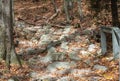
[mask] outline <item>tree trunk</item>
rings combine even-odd
[[[3,18],[4,27],[2,28],[5,28],[5,33],[6,31],[5,36],[6,34],[5,39],[5,44],[6,46],[5,47],[7,48],[3,48],[6,50],[6,63],[8,68],[10,69],[10,64],[13,63],[17,63],[21,66],[22,66],[20,60],[17,55],[15,51],[14,43],[13,32],[13,0],[3,0],[2,3],[2,18],[3,16],[2,20]]]
[[[0,0],[0,21],[2,17],[1,16],[2,15],[2,0]],[[1,22],[1,21],[0,22]],[[1,24],[1,23],[0,23]]]
[[[68,8],[68,0],[64,0],[64,9],[66,16],[67,22],[70,22],[70,18]]]
[[[118,17],[118,13],[117,0],[111,0],[111,8],[112,12],[111,10],[112,18],[112,22],[113,26],[119,26],[120,26]],[[120,27],[119,27],[119,28],[120,28]]]
[[[3,17],[2,11],[3,5],[2,4],[2,0],[0,0],[0,60],[5,60],[6,55],[6,51],[5,38],[5,26],[4,25],[2,15]]]
[[[78,6],[78,10],[80,18],[81,21],[83,19],[83,15],[81,5],[81,0],[77,0]]]

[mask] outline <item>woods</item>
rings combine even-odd
[[[120,46],[120,19],[119,10],[120,12],[119,0],[60,0],[4,0],[0,0],[0,81],[7,81],[11,80],[16,81],[37,81],[41,80],[46,81],[89,81],[107,81],[111,80],[114,81],[118,81],[119,77],[119,58],[120,50],[119,52]]]

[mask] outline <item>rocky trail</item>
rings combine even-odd
[[[75,13],[75,19],[70,23],[72,24],[67,24],[65,20],[65,15],[63,15],[62,8],[61,4],[62,4],[61,0],[57,1],[60,12],[58,16],[52,20],[46,23],[46,22],[54,13],[53,8],[49,0],[47,3],[42,2],[34,3],[31,2],[26,0],[26,2],[23,0],[19,0],[15,2],[15,21],[14,34],[16,50],[17,53],[22,60],[23,64],[23,68],[19,68],[15,65],[11,65],[11,72],[9,73],[7,72],[4,61],[0,62],[0,81],[118,81],[119,77],[119,71],[118,73],[119,66],[119,62],[113,58],[112,51],[113,50],[109,49],[107,54],[106,55],[102,55],[100,45],[100,35],[95,32],[99,32],[99,27],[93,22],[97,21],[95,19],[91,20],[91,16],[89,11],[86,11],[87,7],[88,6],[84,6],[85,19],[81,22],[77,19],[76,20],[77,16]],[[85,5],[85,2],[83,2],[83,5]]]

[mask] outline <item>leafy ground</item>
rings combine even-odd
[[[118,60],[114,60],[112,56],[112,51],[110,46],[108,52],[105,56],[101,55],[101,51],[100,46],[99,37],[97,32],[99,31],[99,26],[104,25],[110,25],[110,21],[105,21],[101,18],[102,19],[97,19],[93,17],[93,13],[89,9],[89,5],[86,0],[82,4],[83,6],[84,20],[82,21],[79,20],[78,13],[74,13],[73,19],[70,24],[72,25],[67,25],[62,5],[62,1],[61,0],[57,0],[57,5],[59,9],[59,13],[57,17],[50,19],[51,16],[55,14],[54,11],[53,7],[50,1],[44,2],[46,1],[43,1],[36,3],[29,1],[19,0],[21,1],[15,1],[15,34],[15,42],[20,44],[16,45],[16,50],[19,56],[24,60],[23,64],[23,68],[19,68],[19,67],[15,65],[12,65],[10,74],[6,69],[4,60],[0,62],[0,81],[5,81],[9,80],[13,78],[15,79],[19,79],[21,81],[75,81],[118,81],[119,77],[118,68],[119,70],[119,66]],[[75,7],[74,12],[77,12],[77,7],[76,9]]]

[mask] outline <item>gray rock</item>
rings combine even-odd
[[[49,29],[52,27],[50,25],[47,25],[43,26],[43,28],[44,30]]]
[[[63,35],[61,35],[59,39],[61,42],[66,42],[67,40],[67,36]]]
[[[33,57],[28,60],[29,65],[33,65],[37,64],[38,60],[38,57]]]
[[[86,35],[92,35],[94,33],[92,32],[94,31],[90,30],[87,29],[83,31],[83,34]]]
[[[56,52],[56,48],[52,47],[51,46],[48,50],[48,52],[49,54],[54,53]]]
[[[52,60],[55,61],[59,61],[57,60],[61,61],[65,59],[66,58],[65,53],[61,52],[57,52],[57,53],[50,54],[52,55]]]
[[[50,63],[53,61],[52,57],[47,55],[48,56],[43,57],[40,59],[38,60],[41,62],[45,64]]]
[[[67,37],[71,40],[75,40],[75,35],[73,34],[71,34]]]
[[[45,48],[27,48],[26,50],[26,54],[33,55],[38,53],[42,53],[47,49]],[[20,54],[25,52],[23,51],[24,52],[20,52]]]
[[[91,73],[92,71],[89,69],[73,69],[72,71],[71,69],[71,74],[75,77],[85,77],[86,75]]]
[[[71,77],[65,76],[66,77],[62,77],[56,81],[74,81]]]
[[[57,74],[61,73],[59,74],[65,74],[67,71],[68,73],[71,67],[75,67],[76,65],[76,63],[74,62],[55,62],[53,63],[48,65],[47,69],[48,71],[53,73],[54,72],[59,73]]]
[[[96,64],[98,65],[94,65],[93,69],[97,70],[106,71],[109,69],[105,66],[100,65]]]
[[[31,33],[30,30],[29,30],[25,28],[24,27],[23,32],[29,34]]]
[[[93,76],[89,78],[89,81],[100,81],[101,77],[97,76]]]
[[[61,52],[50,52],[44,57],[44,61],[46,58],[46,60],[51,61],[56,61],[61,60],[61,61],[65,59],[66,58],[65,53]]]
[[[70,32],[71,31],[71,27],[67,27],[65,28],[63,33],[66,34]]]
[[[37,29],[36,29],[32,27],[26,27],[28,28],[24,28],[26,29],[33,33],[36,33]]]
[[[31,39],[34,35],[36,32],[34,30],[34,32],[26,28],[25,29],[24,27],[23,32],[26,36],[27,39]]]
[[[88,60],[83,61],[90,66],[92,65],[92,63],[90,59],[86,59]]]
[[[48,26],[43,26],[43,28],[45,32],[45,34],[49,34],[51,31],[50,32],[51,26],[47,25]]]
[[[80,36],[76,36],[75,39],[76,43],[77,42],[81,41],[81,37]]]
[[[34,54],[36,53],[36,49],[32,48],[27,48],[26,50],[27,54],[31,54],[29,55]]]
[[[35,43],[37,43],[40,38],[40,37],[33,36],[35,37],[32,37],[30,41],[31,41]]]
[[[54,77],[50,74],[49,73],[47,74],[42,75],[38,73],[34,72],[30,72],[29,75],[32,79],[31,81],[56,81],[56,78]]]
[[[40,45],[49,44],[51,41],[51,35],[47,34],[46,35],[42,35],[40,39],[40,42],[37,44]]]
[[[88,51],[91,52],[95,51],[96,46],[94,45],[96,44],[90,44],[88,48]]]
[[[67,46],[68,42],[62,42],[61,47],[63,50],[68,50],[69,47]]]
[[[36,72],[30,72],[29,75],[30,77],[35,78],[37,77],[38,73]]]
[[[70,59],[76,61],[80,61],[81,59],[82,58],[78,57],[78,52],[73,52],[75,51],[72,52],[69,54],[68,55]]]
[[[26,39],[31,40],[32,38],[33,36],[34,38],[34,33],[30,33],[32,34],[27,34]]]
[[[57,40],[52,40],[54,41],[50,41],[52,42],[48,44],[47,48],[48,50],[52,47],[53,47],[57,46],[61,44],[61,41],[59,40],[55,41]]]
[[[26,26],[24,22],[16,21],[15,20],[15,25],[18,27],[25,27]]]
[[[36,33],[38,35],[44,34],[45,30],[43,29],[38,29]]]

